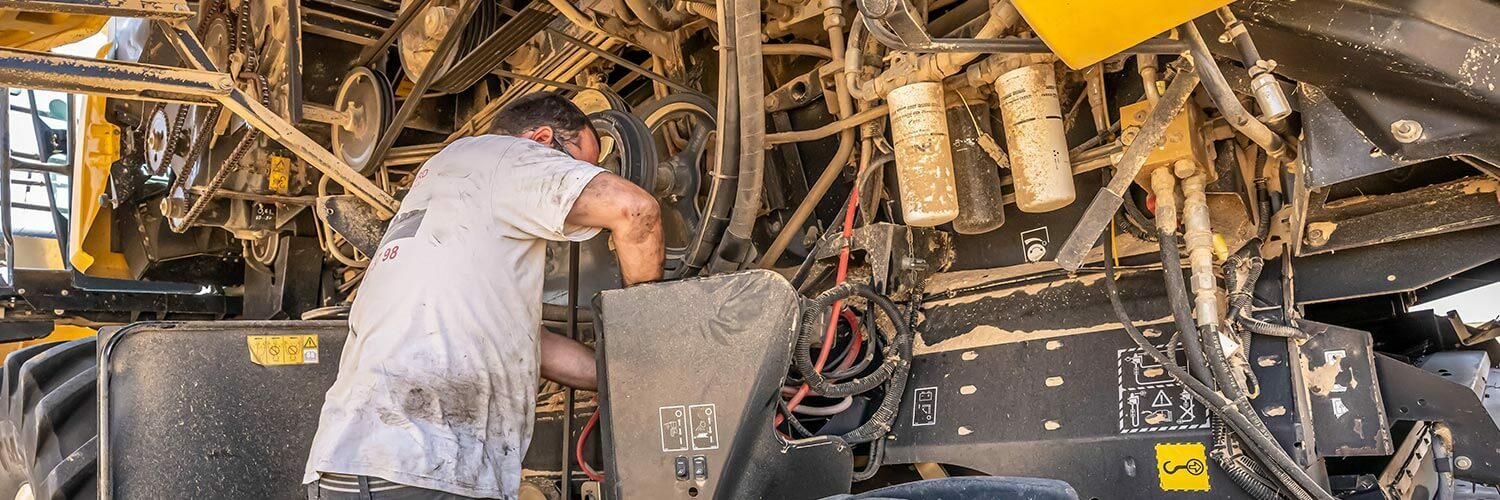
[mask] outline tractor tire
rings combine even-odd
[[[76,340],[31,346],[12,353],[5,358],[3,379],[0,383],[0,452],[0,499],[97,499],[98,429],[96,336]]]

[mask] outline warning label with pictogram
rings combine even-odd
[[[1156,443],[1155,448],[1157,463],[1157,470],[1160,481],[1160,488],[1164,491],[1209,491],[1210,487],[1205,448],[1202,443]]]
[[[1166,369],[1139,348],[1118,350],[1117,357],[1118,407],[1118,423],[1121,434],[1201,429],[1209,427],[1207,413],[1185,388],[1173,379]],[[1179,348],[1168,351],[1174,356],[1182,354]]]
[[[317,335],[280,335],[278,336],[247,336],[247,344],[249,349],[251,362],[263,366],[275,366],[313,364],[319,363],[319,341]]]

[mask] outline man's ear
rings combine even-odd
[[[536,142],[549,147],[553,147],[554,132],[551,126],[541,126],[534,129],[530,132],[530,139]]]

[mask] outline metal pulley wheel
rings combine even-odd
[[[153,175],[161,175],[165,174],[170,165],[173,152],[168,150],[171,140],[173,118],[168,116],[166,106],[156,106],[148,119],[145,141],[145,156],[147,167]]]
[[[409,80],[416,81],[429,65],[436,50],[441,43],[444,36],[452,29],[464,29],[464,26],[455,26],[458,16],[465,1],[479,1],[477,0],[429,0],[422,10],[407,28],[402,31],[397,42],[401,64]],[[411,8],[415,0],[401,0],[401,11]],[[444,70],[451,64],[456,52],[455,50],[441,65]]]
[[[708,202],[704,183],[705,173],[712,164],[710,156],[716,127],[714,102],[705,96],[690,94],[678,94],[645,105],[639,113],[650,130],[653,144],[661,156],[650,186],[645,186],[660,202],[666,250],[666,276],[677,277],[683,270],[683,259],[701,234]]]
[[[392,121],[394,112],[394,100],[389,84],[383,76],[364,67],[356,67],[345,77],[334,103],[337,111],[346,117],[344,123],[331,125],[333,152],[342,160],[362,173],[368,173],[376,167],[369,162],[379,140],[379,136]]]

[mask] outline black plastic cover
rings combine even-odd
[[[782,442],[772,428],[778,394],[789,365],[799,305],[798,294],[781,275],[765,270],[604,291],[597,302],[601,328],[598,349],[601,376],[602,434],[605,449],[606,489],[615,500],[682,498],[818,498],[848,492],[852,468],[849,448],[838,438],[824,437],[793,443]],[[687,479],[679,479],[678,462],[688,462]]]
[[[305,498],[301,477],[326,390],[332,384],[348,329],[343,321],[219,322],[134,323],[109,335],[101,349],[100,498],[198,498],[202,499]],[[302,357],[311,348],[318,363],[265,366],[252,362],[250,336],[316,335],[316,347],[302,346]]]

